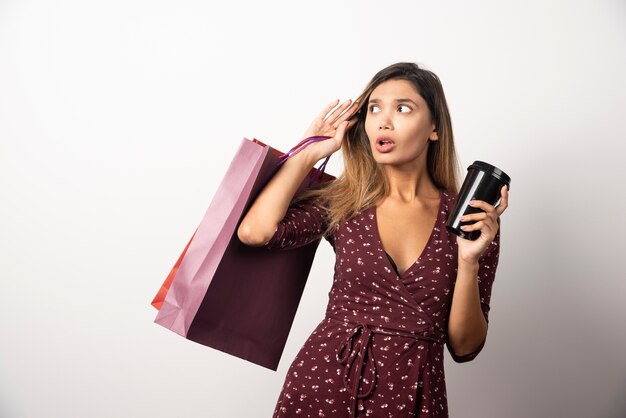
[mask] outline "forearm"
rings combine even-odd
[[[262,245],[272,237],[278,224],[283,218],[296,191],[310,170],[319,159],[308,147],[301,151],[287,160],[276,173],[259,194],[243,219],[238,229],[238,236],[241,241],[249,245]]]
[[[454,290],[448,325],[448,337],[451,345],[457,355],[462,356],[476,350],[486,337],[487,333],[487,324],[482,311],[480,303],[480,297],[477,277],[479,269],[479,265],[477,261],[470,261],[468,262],[459,260],[456,283]]]

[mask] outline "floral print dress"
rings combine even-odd
[[[455,203],[456,194],[439,188],[440,200],[436,221],[426,245],[418,259],[400,275],[392,259],[384,250],[379,236],[374,206],[339,224],[327,239],[336,253],[333,283],[324,318],[312,332],[289,367],[273,417],[448,417],[444,364],[444,344],[454,360],[459,363],[473,360],[483,348],[485,341],[472,354],[457,356],[450,345],[447,336],[447,325],[457,273],[457,237],[445,228],[445,222]],[[324,212],[313,200],[292,204],[266,247],[270,250],[287,250],[301,246],[320,238],[326,226]],[[487,322],[492,287],[498,262],[500,230],[480,259],[478,278],[481,307]]]

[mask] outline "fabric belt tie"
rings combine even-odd
[[[439,332],[433,331],[432,327],[423,330],[411,331],[383,328],[376,326],[374,330],[371,325],[364,323],[358,323],[350,334],[341,342],[336,354],[337,361],[344,366],[343,383],[351,398],[350,413],[352,417],[357,417],[357,410],[364,410],[363,399],[371,395],[376,386],[377,377],[376,364],[371,343],[373,334],[380,334],[406,337],[430,342],[445,343],[445,336]],[[367,390],[362,387],[362,382],[366,371],[367,368],[367,374],[370,378]],[[333,318],[328,318],[342,324],[355,325],[345,321]],[[352,385],[349,384],[348,378],[352,378]]]

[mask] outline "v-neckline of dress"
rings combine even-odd
[[[387,253],[382,244],[377,221],[378,218],[377,213],[377,207],[375,204],[370,208],[373,214],[373,228],[379,248],[385,253],[385,259],[389,267],[397,273],[398,277],[402,277],[412,270],[417,263],[423,258],[435,234],[435,229],[436,229],[443,211],[444,200],[443,191],[442,189],[438,189],[440,199],[436,216],[428,239],[423,249],[415,261],[401,273],[393,265],[391,260],[393,260],[391,256]]]

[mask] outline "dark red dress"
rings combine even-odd
[[[290,366],[274,412],[275,417],[448,417],[443,357],[445,344],[454,361],[461,363],[474,359],[484,346],[484,341],[475,352],[461,357],[455,355],[447,339],[447,325],[457,271],[457,237],[446,230],[445,223],[457,196],[440,188],[440,203],[436,222],[425,248],[413,265],[399,275],[393,262],[383,249],[378,233],[375,207],[370,207],[339,225],[327,239],[336,253],[334,279],[325,316],[304,344]],[[320,237],[326,225],[325,214],[314,201],[304,201],[290,206],[273,237],[265,246],[269,249],[287,249],[300,246]],[[482,310],[487,321],[492,286],[498,262],[500,231],[481,257],[478,277]]]

